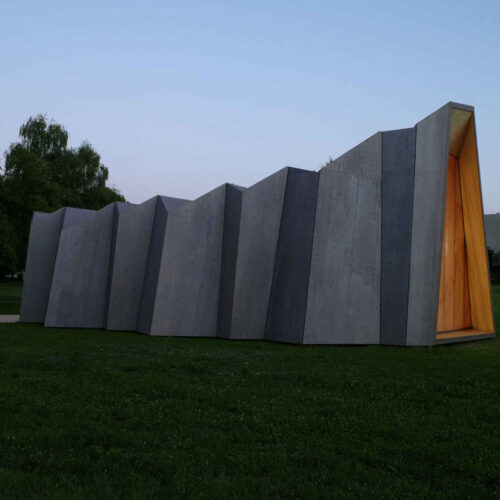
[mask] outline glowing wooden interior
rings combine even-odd
[[[442,260],[437,329],[437,340],[493,333],[494,327],[484,229],[474,121],[471,112],[453,109],[451,118],[450,137],[445,216],[443,235]]]

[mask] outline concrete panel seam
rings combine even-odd
[[[115,253],[116,241],[117,234],[119,213],[116,202],[113,207],[113,216],[111,240],[111,245],[109,257],[109,261],[107,273],[107,288],[105,298],[105,302],[103,324],[104,329],[107,326],[111,291],[113,275],[113,269]]]
[[[415,172],[416,162],[417,140],[417,129],[415,124],[414,129],[415,130],[414,137],[414,154],[413,169],[414,173],[413,178],[413,184],[410,204],[411,202],[410,235],[409,253],[408,268],[408,291],[407,289],[408,297],[406,303],[406,327],[404,333],[403,345],[407,346],[408,328],[408,321],[409,307],[410,297],[411,275],[411,266],[413,231],[414,200],[415,184],[415,179],[416,177]]]
[[[224,208],[222,224],[223,229],[222,234],[222,240],[220,260],[219,288],[219,301],[218,305],[216,322],[217,328],[217,337],[220,337],[220,332],[221,312],[221,308],[223,277],[223,265],[225,258],[224,252],[225,248],[224,244],[225,240],[228,236],[226,233],[226,225],[228,217],[229,191],[228,184],[226,184],[225,189],[224,204]]]
[[[59,250],[59,245],[60,241],[61,233],[64,223],[64,218],[66,211],[66,207],[64,207],[64,210],[60,225],[56,251],[56,257],[54,260],[54,264],[51,271],[50,275],[50,279],[51,283],[49,289],[49,293],[47,303],[47,305],[45,309],[44,320],[44,324],[46,318],[49,302],[52,290],[52,286],[55,269],[55,265],[57,258],[57,254]]]
[[[146,264],[146,268],[143,279],[140,296],[140,303],[137,316],[136,323],[136,330],[139,330],[139,326],[142,310],[142,306],[144,299],[145,301],[146,286],[147,268],[150,263],[151,259],[152,246],[153,242],[155,225],[155,220],[158,215],[158,211],[160,210],[160,204],[163,205],[160,197],[157,197],[154,212],[151,231],[149,239],[148,247]],[[163,241],[162,244],[163,247]]]
[[[379,308],[379,344],[383,343],[382,342],[383,329],[382,326],[382,315],[383,311],[382,307],[383,285],[383,267],[384,257],[383,253],[384,231],[384,215],[385,213],[384,206],[384,139],[385,133],[382,131],[382,136],[381,159],[381,178],[380,201],[381,210],[380,215],[380,265],[379,294],[380,307]]]
[[[314,227],[311,237],[309,257],[309,271],[307,274],[306,296],[302,329],[301,344],[303,344],[305,331],[307,312],[308,302],[309,304],[308,296],[310,276],[311,272],[312,256],[312,250],[314,239],[314,235],[316,227],[316,218],[318,198],[319,184],[319,172],[317,172],[317,178],[315,194],[316,201],[315,205],[313,225]]]
[[[278,249],[280,245],[280,240],[282,237],[284,208],[286,204],[288,195],[288,190],[290,175],[290,170],[291,169],[287,168],[287,176],[285,184],[285,190],[283,198],[283,202],[281,207],[280,222],[273,262],[273,272],[272,276],[271,285],[269,288],[269,293],[267,302],[266,319],[264,327],[264,340],[266,337],[266,333],[268,330],[269,315],[270,303],[269,305],[270,300],[273,295],[273,290],[275,286],[275,277],[276,261],[277,257]]]

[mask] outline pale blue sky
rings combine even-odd
[[[475,105],[486,213],[500,211],[500,176],[497,146],[500,140],[500,2],[496,1],[259,1],[99,1],[74,2],[0,1],[0,151],[17,139],[18,128],[28,117],[41,111],[67,127],[72,146],[87,138],[99,152],[111,172],[110,179],[131,202],[140,202],[156,194],[194,198],[226,181],[248,186],[286,165],[315,170],[331,156],[335,158],[377,131],[408,127],[450,100]]]

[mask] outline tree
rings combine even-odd
[[[21,145],[27,150],[35,154],[49,165],[50,180],[59,187],[62,206],[73,206],[81,208],[102,208],[99,202],[103,199],[113,201],[125,201],[119,192],[106,186],[110,171],[101,162],[100,155],[92,148],[91,144],[85,141],[76,149],[68,148],[68,133],[61,124],[49,123],[44,115],[38,115],[29,119],[20,129]]]
[[[18,248],[19,242],[12,223],[7,216],[4,210],[0,210],[0,276],[13,272],[18,268],[17,263]],[[4,182],[2,177],[0,175],[0,200],[4,199],[3,198]]]
[[[487,248],[488,262],[490,269],[492,269],[495,257],[495,251],[491,248],[488,246]]]
[[[60,194],[57,186],[51,183],[49,169],[46,163],[35,154],[26,149],[20,144],[13,144],[6,155],[6,160],[0,195],[1,212],[4,219],[3,227],[4,235],[3,246],[8,249],[9,259],[13,258],[10,252],[15,251],[14,268],[6,261],[0,262],[0,267],[8,267],[10,272],[24,269],[29,231],[30,221],[34,211],[52,211],[60,206]]]
[[[12,144],[6,152],[4,170],[0,177],[0,273],[10,272],[23,269],[25,264],[30,222],[34,211],[53,211],[63,206],[71,206],[79,208],[98,209],[114,201],[125,201],[124,197],[116,190],[107,186],[109,171],[101,162],[100,156],[88,142],[84,142],[77,148],[68,148],[69,134],[62,125],[49,121],[43,114],[28,119],[19,129],[20,141]]]
[[[56,156],[67,149],[68,138],[69,136],[63,126],[56,123],[48,123],[44,115],[39,114],[35,117],[30,117],[20,128],[19,134],[21,138],[21,144],[24,148],[33,153],[42,159]]]

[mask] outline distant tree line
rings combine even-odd
[[[47,120],[46,116],[40,114],[28,119],[19,130],[20,141],[12,144],[4,154],[5,160],[3,168],[0,168],[0,276],[24,270],[31,218],[34,211],[52,212],[63,206],[92,209],[99,209],[114,201],[125,201],[124,197],[115,189],[106,185],[109,174],[108,169],[101,162],[100,156],[87,141],[76,148],[68,148],[68,133],[62,125]]]
[[[488,246],[488,258],[490,270],[490,275],[493,282],[498,283],[500,282],[500,251],[496,252]]]

